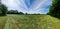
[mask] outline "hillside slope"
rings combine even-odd
[[[52,17],[48,15],[17,15],[9,14],[9,15],[2,17],[0,17],[0,29],[60,29],[60,20],[56,18]],[[2,26],[2,24],[3,24],[3,25]]]

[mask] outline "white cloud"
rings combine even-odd
[[[35,3],[31,6],[30,11],[33,12],[37,13],[46,14],[49,10],[49,8],[46,9],[42,7],[45,7],[50,6],[52,2],[52,0],[41,0],[41,2],[39,0],[35,1]],[[46,10],[46,11],[45,12],[45,10]]]
[[[35,10],[44,6],[49,5],[50,5],[52,0],[51,1],[47,0],[41,0],[41,2],[38,1],[40,0],[35,1],[35,3],[33,5],[33,7],[32,5],[30,9],[34,9]]]
[[[51,5],[52,0],[35,0],[32,5],[31,4],[29,9],[24,1],[26,0],[2,0],[2,3],[6,5],[6,7],[7,5],[9,10],[12,9],[12,10],[15,9],[19,11],[21,11],[25,13],[25,12],[32,13],[39,13],[44,14],[48,12],[48,8],[46,9],[41,7],[45,6],[45,7],[49,5]],[[30,0],[26,1],[28,2]],[[47,10],[46,12],[44,11]]]

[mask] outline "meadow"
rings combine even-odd
[[[0,19],[0,29],[60,29],[60,20],[57,18],[53,17],[49,15],[19,15],[11,14],[7,14],[7,16],[1,16]]]

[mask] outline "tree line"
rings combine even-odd
[[[51,2],[53,2],[48,13],[48,14],[52,16],[60,19],[60,0],[54,0]]]
[[[25,14],[23,12],[19,12],[16,10],[9,10],[8,9],[7,14]]]

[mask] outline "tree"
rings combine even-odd
[[[29,13],[24,13],[27,15]]]
[[[48,14],[55,17],[60,18],[60,0],[53,0],[52,7],[51,5],[50,10]]]
[[[7,13],[7,7],[6,6],[2,4],[0,7],[1,7],[2,15],[6,15]]]
[[[19,12],[19,14],[25,14],[23,12]]]
[[[9,14],[18,14],[18,11],[16,10],[10,10],[6,13]]]
[[[23,12],[19,12],[16,10],[10,10],[6,13],[9,14],[25,14]]]
[[[7,13],[7,7],[3,4],[2,4],[0,0],[0,10],[1,14],[0,12],[1,15],[6,15]]]

